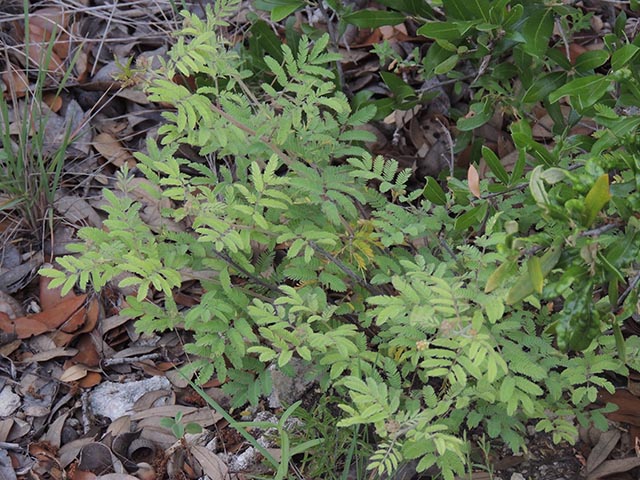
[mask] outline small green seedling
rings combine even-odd
[[[161,419],[160,424],[164,427],[170,429],[173,435],[179,440],[184,439],[185,434],[196,434],[202,432],[202,428],[199,424],[191,422],[185,424],[182,422],[183,416],[183,412],[178,411],[174,418],[165,418]]]

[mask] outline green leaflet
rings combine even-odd
[[[512,288],[510,289],[506,299],[507,305],[512,305],[532,294],[537,290],[534,281],[538,282],[536,286],[540,286],[539,281],[540,275],[544,279],[555,266],[559,260],[562,252],[561,243],[557,242],[550,247],[533,267],[531,273],[527,267],[527,272],[523,273],[515,282]]]

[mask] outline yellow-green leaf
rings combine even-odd
[[[584,223],[587,227],[591,226],[600,210],[607,204],[611,197],[609,186],[609,178],[607,174],[604,174],[599,177],[585,198],[585,212]]]
[[[542,293],[543,284],[544,280],[544,276],[542,272],[540,258],[533,256],[528,259],[527,265],[528,273],[534,289],[538,293]]]
[[[510,290],[506,299],[506,303],[510,305],[514,304],[532,294],[536,290],[532,281],[529,271],[527,271],[520,276]],[[540,268],[543,278],[553,269],[559,260],[562,252],[561,246],[561,242],[557,242],[550,247],[540,260]]]

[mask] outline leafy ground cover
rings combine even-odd
[[[2,112],[3,218],[2,306],[2,473],[8,477],[87,478],[134,475],[140,478],[252,477],[281,478],[459,477],[476,478],[564,478],[632,475],[637,466],[638,272],[638,52],[634,4],[578,5],[506,2],[401,2],[308,4],[296,1],[217,2],[213,7],[156,1],[120,4],[40,2],[2,6],[5,53]]]

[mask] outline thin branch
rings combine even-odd
[[[161,357],[160,353],[151,353],[149,354],[143,355],[135,357],[117,358],[110,358],[106,359],[102,362],[103,366],[110,366],[128,364],[136,363],[147,360],[153,360]]]
[[[624,302],[631,292],[635,290],[640,282],[640,270],[629,283],[628,287],[625,290],[620,296],[617,303],[618,309],[622,306]]]
[[[211,109],[232,124],[246,133],[259,138],[263,142],[275,153],[279,156],[286,165],[290,167],[293,163],[290,157],[274,144],[267,138],[263,136],[258,136],[257,132],[246,125],[240,122],[216,105],[212,103],[210,105]]]
[[[442,122],[437,116],[435,119],[442,128],[444,132],[447,142],[449,149],[449,159],[448,163],[450,172],[450,176],[453,177],[454,175],[454,143],[451,134],[449,130]]]
[[[314,250],[332,262],[342,270],[346,274],[350,277],[360,285],[372,294],[376,295],[380,295],[383,293],[378,288],[370,284],[364,280],[354,272],[340,260],[319,246],[314,242],[310,240],[309,244]]]
[[[616,221],[618,222],[603,225],[599,227],[589,230],[581,232],[579,235],[581,237],[591,236],[596,237],[611,230],[617,229],[625,224],[622,220]]]
[[[273,292],[281,294],[282,292],[275,286],[263,281],[263,280],[249,272],[230,258],[227,254],[215,251],[212,253],[219,258],[224,261],[247,277],[254,282]]]

